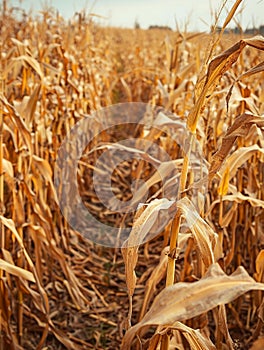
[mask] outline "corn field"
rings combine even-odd
[[[261,35],[251,36],[224,33],[241,1],[237,0],[227,15],[221,31],[213,29],[211,34],[163,30],[122,29],[100,27],[87,13],[77,13],[69,22],[53,11],[42,11],[37,19],[14,8],[5,8],[0,17],[0,307],[0,350],[89,349],[146,349],[155,350],[264,349],[264,81],[264,39]],[[63,214],[60,207],[60,189],[55,180],[56,170],[61,182],[70,181],[72,173],[61,174],[58,156],[63,142],[74,126],[85,120],[89,121],[85,134],[96,133],[98,112],[116,106],[143,104],[148,112],[146,118],[153,121],[149,128],[143,122],[129,128],[120,124],[98,133],[83,150],[75,175],[83,205],[99,221],[110,227],[127,227],[130,233],[119,247],[114,244],[98,244],[94,237],[101,236],[92,225],[78,222],[79,231],[66,218],[75,205],[69,192]],[[93,173],[106,174],[108,163],[99,169],[98,161],[106,149],[116,149],[117,142],[132,138],[137,141],[131,146],[121,145],[119,149],[142,157],[123,160],[110,175],[113,192],[120,201],[133,201],[137,210],[124,215],[103,205],[93,185]],[[162,152],[151,151],[153,143],[164,150],[169,158],[162,158]],[[69,146],[68,151],[73,158],[77,156]],[[71,160],[62,158],[61,162],[67,164]],[[142,144],[139,152],[135,147]]]

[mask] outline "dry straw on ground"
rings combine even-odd
[[[0,250],[0,349],[118,349],[120,345],[124,349],[259,349],[263,347],[263,326],[264,176],[264,66],[263,62],[264,38],[227,35],[223,32],[241,2],[236,0],[225,21],[222,32],[210,35],[151,30],[104,29],[95,25],[89,16],[78,14],[69,24],[52,11],[43,11],[38,21],[25,14],[21,20],[15,17],[15,9],[6,9],[0,19],[1,44],[0,83],[0,217],[1,224]],[[158,143],[170,156],[172,161],[160,163],[158,170],[167,180],[162,184],[156,170],[145,160],[122,163],[112,179],[117,197],[126,200],[131,199],[130,183],[135,179],[145,179],[151,196],[134,217],[118,215],[103,208],[92,189],[92,175],[96,160],[104,148],[114,147],[114,142],[127,136],[127,129],[113,129],[93,140],[92,148],[85,150],[78,169],[79,186],[85,206],[97,217],[108,224],[132,226],[131,234],[121,251],[97,246],[71,229],[59,210],[57,195],[53,185],[54,167],[57,152],[65,136],[73,126],[87,114],[113,104],[128,101],[143,101],[153,106],[162,106],[167,112],[154,115],[156,122],[165,132],[140,128],[128,131],[131,136]],[[207,178],[197,182],[191,164],[191,153],[197,141],[203,151],[203,162],[208,165]],[[166,210],[173,219],[156,238],[140,246],[156,221],[160,210]],[[166,137],[168,131],[175,133],[186,125],[189,135],[186,152],[182,152],[177,142]],[[179,183],[178,197],[173,199],[162,198],[163,189],[174,185],[174,181]],[[146,193],[139,187],[135,200],[142,198]],[[178,171],[174,178],[168,177],[174,167]],[[203,186],[208,181],[208,190]]]

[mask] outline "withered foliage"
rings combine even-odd
[[[90,17],[81,13],[68,22],[51,11],[43,11],[37,20],[24,13],[21,19],[15,17],[14,9],[6,10],[0,18],[0,242],[0,350],[15,349],[121,349],[259,349],[263,348],[264,231],[264,39],[261,35],[250,38],[219,34],[196,34],[154,30],[102,28],[94,24]],[[109,132],[98,135],[80,160],[78,169],[79,189],[87,209],[103,222],[116,227],[130,226],[132,231],[120,250],[96,245],[71,228],[61,213],[54,184],[54,168],[59,147],[73,126],[92,112],[120,102],[143,102],[162,107],[153,117],[160,129],[140,127],[134,131],[113,127]],[[116,197],[125,201],[132,198],[130,184],[136,179],[145,181],[146,186],[138,186],[132,199],[138,204],[149,190],[149,198],[134,215],[119,215],[108,210],[100,202],[92,188],[92,173],[96,170],[96,161],[104,149],[116,148],[115,142],[134,132],[135,138],[158,143],[171,156],[171,161],[155,159],[156,171],[149,163],[148,148],[141,152],[143,160],[122,163],[111,176]],[[160,225],[160,212],[171,218],[157,235],[148,235]],[[222,29],[228,25],[241,1],[235,1]],[[161,195],[174,186],[178,186],[178,194],[173,199]],[[202,151],[202,159],[192,159],[192,151],[199,145]],[[197,179],[195,168],[203,164],[206,171]],[[179,142],[166,136],[168,131],[176,134]],[[185,143],[184,153],[179,147]],[[130,153],[138,153],[131,146]]]

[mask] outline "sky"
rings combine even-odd
[[[88,13],[92,13],[102,17],[93,17],[96,21],[104,25],[124,27],[133,27],[136,21],[139,23],[141,28],[147,28],[151,25],[162,25],[169,26],[174,30],[177,24],[180,29],[185,29],[184,27],[187,23],[187,29],[192,30],[209,31],[210,25],[214,23],[214,18],[213,13],[220,8],[223,0],[8,0],[9,5],[23,7],[27,12],[31,8],[35,14],[46,4],[50,5],[59,10],[60,14],[65,18],[69,19],[73,16],[75,12],[79,12],[84,8]],[[244,9],[234,17],[241,24],[243,29],[250,28],[254,26],[258,27],[264,23],[264,0],[244,0],[237,10]],[[235,0],[228,0],[227,5],[230,10]],[[234,20],[229,27],[236,27]],[[224,15],[220,21],[220,26],[224,19]]]

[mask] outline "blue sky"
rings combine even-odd
[[[32,0],[9,0],[9,4],[15,6],[20,5],[28,11],[31,8],[36,12],[42,8],[42,5],[46,3],[56,8],[65,18],[69,18],[76,12],[85,8],[88,12],[92,12],[107,18],[105,19],[99,19],[101,24],[125,27],[133,27],[136,19],[143,29],[153,24],[167,25],[175,29],[177,21],[181,29],[188,22],[188,30],[208,30],[213,21],[211,14],[213,9],[213,11],[219,9],[223,0],[126,0]],[[244,8],[242,14],[237,14],[236,19],[242,24],[243,30],[254,25],[258,26],[264,23],[264,0],[244,0],[240,6]],[[235,0],[229,0],[227,2],[229,9],[235,1]],[[234,21],[230,26],[235,26]]]

